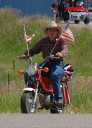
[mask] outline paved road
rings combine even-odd
[[[92,29],[92,21],[89,22],[89,24],[84,24],[84,22],[80,22],[79,24],[76,24],[72,21],[70,21],[70,27],[79,28],[87,28]],[[62,24],[66,24],[62,21],[58,24],[62,26]]]
[[[78,23],[80,24],[75,24],[72,22],[70,22],[70,26],[71,25],[77,28],[87,28],[92,29],[92,21],[90,21],[89,24],[85,24],[82,22]]]
[[[92,128],[92,114],[31,114],[33,115],[29,114],[0,114],[0,128]]]

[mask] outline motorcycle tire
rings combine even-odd
[[[24,113],[36,113],[36,105],[33,105],[34,95],[34,93],[30,92],[24,92],[21,97],[20,106],[21,104],[21,112]]]

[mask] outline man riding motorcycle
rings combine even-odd
[[[50,79],[52,83],[52,86],[54,90],[56,103],[59,105],[63,104],[63,96],[61,91],[60,90],[60,82],[61,78],[63,75],[63,57],[67,55],[68,51],[68,49],[66,43],[60,38],[58,37],[60,36],[62,31],[61,27],[60,27],[53,21],[52,21],[47,25],[49,26],[44,26],[42,29],[43,33],[47,36],[46,38],[42,39],[34,46],[29,50],[29,55],[32,56],[41,52],[42,52],[43,59],[44,58],[45,58],[51,54],[52,54],[58,57],[58,59],[50,60],[44,65],[49,68],[50,72]],[[28,51],[27,50],[24,54],[24,56],[28,55]]]

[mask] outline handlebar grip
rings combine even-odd
[[[20,59],[25,59],[25,56],[16,56]]]
[[[20,59],[29,59],[31,57],[29,56],[16,56]]]
[[[56,59],[60,59],[60,57],[54,55],[50,55],[49,58],[49,59],[53,59],[51,60]]]

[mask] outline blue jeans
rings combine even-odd
[[[64,71],[63,70],[63,63],[60,61],[52,62],[54,61],[50,61],[48,62],[47,62],[45,66],[47,66],[49,68],[50,72],[50,77],[54,91],[55,96],[55,100],[58,101],[62,99],[63,97],[63,96],[60,90],[60,77],[63,76]]]

